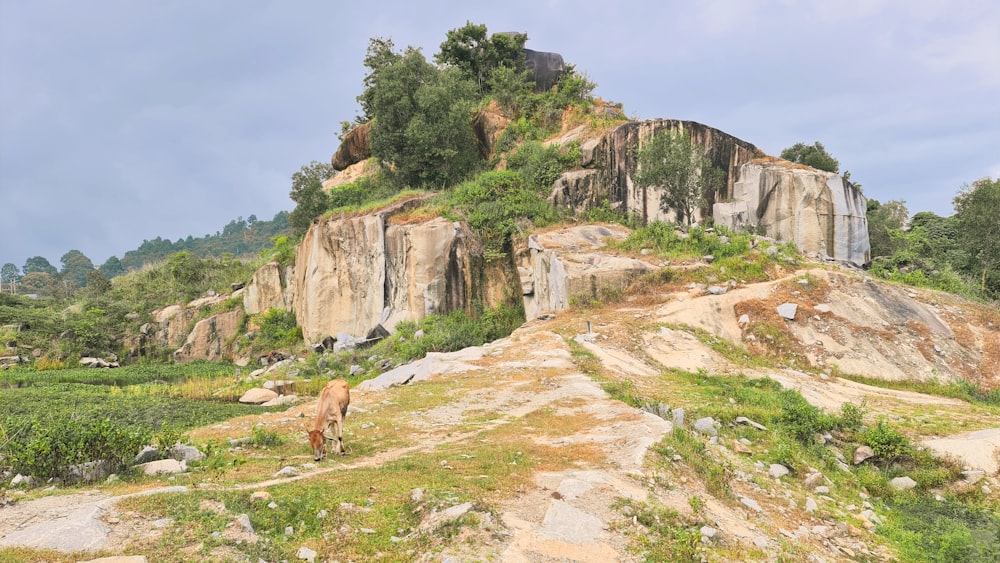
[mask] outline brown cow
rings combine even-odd
[[[312,430],[308,431],[310,443],[313,449],[315,461],[320,461],[327,453],[327,440],[337,442],[337,451],[343,456],[346,452],[343,442],[343,423],[347,413],[350,400],[349,387],[347,381],[339,379],[328,382],[320,395],[315,422]],[[325,431],[335,425],[335,436],[326,436]]]

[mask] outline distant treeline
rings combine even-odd
[[[197,238],[191,236],[173,241],[159,237],[145,241],[136,249],[125,252],[122,257],[112,256],[98,267],[79,250],[69,250],[60,258],[61,268],[57,268],[42,256],[29,257],[21,269],[12,263],[3,264],[0,274],[0,288],[4,293],[35,294],[42,296],[69,297],[77,289],[114,278],[130,271],[138,270],[147,265],[163,262],[171,255],[183,251],[200,258],[217,258],[225,256],[242,257],[253,257],[262,249],[271,247],[273,237],[289,234],[288,212],[280,211],[269,221],[260,221],[254,214],[245,219],[241,216],[231,221],[220,231]]]

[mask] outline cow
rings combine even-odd
[[[330,381],[321,392],[318,404],[316,418],[312,430],[308,431],[309,440],[312,447],[315,461],[319,462],[327,453],[327,441],[337,441],[337,452],[342,455],[346,454],[343,442],[343,424],[347,413],[350,400],[349,387],[347,381],[339,379]],[[327,436],[325,432],[334,426],[335,436]]]

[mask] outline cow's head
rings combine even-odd
[[[316,430],[308,430],[309,441],[313,450],[314,460],[318,462],[326,455],[327,450],[326,441],[322,431]]]

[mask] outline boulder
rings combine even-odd
[[[181,473],[187,470],[186,462],[173,459],[165,459],[137,465],[136,467],[146,475]]]
[[[527,70],[531,72],[535,83],[534,91],[537,93],[546,92],[554,86],[565,71],[565,63],[561,54],[550,52],[536,51],[524,48],[523,51],[525,55],[525,66]]]
[[[239,402],[245,404],[261,404],[272,400],[278,397],[278,394],[274,391],[261,388],[255,388],[249,390],[240,397]]]
[[[342,171],[352,165],[366,160],[371,157],[371,152],[369,139],[370,137],[371,121],[364,124],[356,126],[345,134],[339,147],[331,159],[331,164],[335,170]]]

